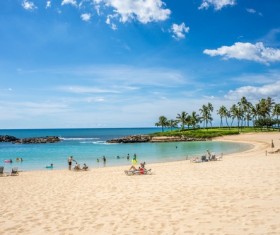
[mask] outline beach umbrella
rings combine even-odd
[[[274,144],[272,139],[271,146],[271,148],[274,148]]]

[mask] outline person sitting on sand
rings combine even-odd
[[[76,161],[76,164],[74,168],[74,170],[79,171],[77,170],[82,170],[79,163],[78,165]]]
[[[88,167],[84,162],[83,168],[82,169],[86,171],[87,169],[88,171]]]
[[[133,171],[131,170],[135,171],[140,170],[138,171],[143,171],[143,174],[146,169],[145,168],[145,164],[147,163],[144,162],[139,164],[141,165],[138,167],[138,169],[134,166],[136,165],[132,165],[129,170],[129,171]]]

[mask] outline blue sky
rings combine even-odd
[[[0,0],[0,128],[117,127],[152,127],[161,115],[174,119],[182,111],[190,112],[199,110],[203,104],[212,103],[214,107],[215,124],[220,124],[215,111],[222,105],[229,107],[243,96],[255,104],[260,98],[272,97],[278,104],[280,100],[280,0],[179,0],[175,1],[167,0]]]

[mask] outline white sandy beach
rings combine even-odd
[[[280,148],[280,133],[263,133],[261,134],[244,134],[219,138],[219,140],[248,142],[254,144],[254,148],[245,152],[226,155],[222,161],[202,163],[191,163],[187,161],[148,165],[153,170],[154,175],[127,176],[123,173],[126,167],[98,168],[87,172],[75,172],[66,170],[23,172],[18,176],[0,177],[1,192],[0,197],[0,235],[19,234],[146,234],[201,234],[237,234],[261,234],[280,235],[280,154],[270,154],[266,156],[265,151],[271,151],[270,143],[273,138],[275,146],[274,150]]]

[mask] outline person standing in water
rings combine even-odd
[[[70,171],[71,169],[73,160],[73,156],[70,156],[68,159],[68,167]]]
[[[135,153],[132,160],[132,164],[133,166],[137,165],[137,157]]]
[[[103,156],[103,160],[104,168],[106,165],[106,158],[107,157]]]

